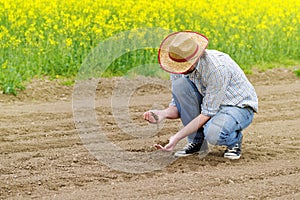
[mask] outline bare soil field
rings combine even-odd
[[[210,151],[207,156],[202,157],[195,155],[184,158],[179,158],[168,165],[158,170],[142,173],[130,173],[111,168],[94,157],[86,147],[80,137],[75,125],[72,108],[73,87],[64,86],[57,81],[35,80],[27,85],[27,90],[20,93],[17,97],[13,96],[0,94],[0,199],[180,199],[300,199],[300,80],[288,69],[274,69],[266,72],[255,71],[248,77],[255,87],[259,98],[259,112],[255,116],[254,122],[244,131],[243,154],[240,160],[231,161],[222,157],[223,147],[211,147]],[[111,109],[111,97],[119,78],[100,79],[97,88],[95,110],[100,125],[107,135],[111,142],[129,152],[137,152],[147,154],[154,151],[153,144],[157,142],[164,142],[181,127],[180,120],[166,121],[158,133],[147,137],[135,137],[124,132],[117,123]],[[142,119],[143,112],[158,106],[163,107],[168,106],[171,96],[169,88],[169,81],[165,81],[142,77],[127,81],[131,84],[138,85],[147,79],[161,84],[143,84],[130,94],[129,108],[131,120],[141,128],[135,131],[140,132],[149,125]]]

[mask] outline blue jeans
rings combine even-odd
[[[188,136],[188,142],[192,142],[197,143],[202,142],[204,138],[211,144],[216,145],[224,145],[228,147],[233,147],[236,143],[241,142],[242,138],[242,130],[249,126],[253,119],[254,113],[251,108],[242,108],[234,106],[221,106],[217,114],[210,119],[203,127],[199,129],[194,133]],[[199,92],[194,84],[189,78],[184,77],[178,79],[173,82],[172,87],[172,91],[174,100],[179,113],[179,115],[184,126],[185,126],[191,121],[198,116],[201,112],[201,107],[203,96]]]

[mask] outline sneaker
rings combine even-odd
[[[178,151],[173,155],[176,157],[183,157],[199,153],[203,151],[203,152],[207,150],[208,150],[208,146],[206,140],[203,141],[205,142],[199,143],[188,143],[182,150]]]
[[[225,149],[224,157],[229,159],[236,160],[234,159],[239,159],[241,156],[241,146],[238,142],[233,148],[229,148],[227,147],[226,151]]]

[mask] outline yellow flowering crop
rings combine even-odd
[[[1,54],[0,61],[0,89],[5,90],[7,83],[10,88],[28,78],[36,75],[65,76],[69,77],[75,75],[83,60],[92,48],[97,46],[99,42],[115,34],[123,31],[141,28],[158,27],[176,31],[183,30],[191,30],[199,32],[207,36],[210,41],[208,48],[221,50],[228,53],[238,61],[244,68],[263,62],[283,62],[287,60],[299,61],[300,43],[300,4],[298,0],[273,0],[265,1],[253,0],[249,1],[227,0],[214,1],[210,0],[188,1],[180,0],[164,1],[128,0],[124,1],[118,0],[113,1],[101,0],[63,0],[59,1],[45,0],[0,0],[0,50]],[[7,77],[11,77],[8,81]]]

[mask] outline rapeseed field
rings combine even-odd
[[[229,54],[241,65],[244,70],[249,72],[253,66],[267,65],[271,66],[275,65],[288,66],[300,62],[300,2],[296,0],[271,0],[267,1],[251,0],[222,0],[214,1],[210,0],[188,1],[178,0],[174,1],[118,0],[111,1],[101,0],[86,0],[82,1],[74,0],[0,0],[0,90],[4,93],[11,93],[16,94],[18,90],[24,89],[24,81],[29,80],[34,77],[69,78],[75,77],[83,61],[90,51],[102,41],[114,35],[124,31],[142,28],[157,27],[175,31],[186,30],[191,30],[199,32],[207,36],[210,42],[208,48],[223,51]],[[110,71],[109,76],[122,75],[122,69],[116,74]],[[156,51],[151,51],[155,57]]]

